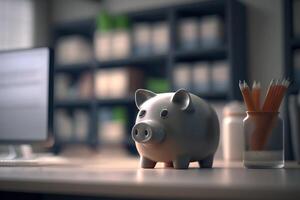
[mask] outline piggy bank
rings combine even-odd
[[[132,137],[135,142],[137,150],[140,155],[140,168],[154,168],[157,162],[163,162],[166,167],[173,167],[176,169],[187,169],[190,162],[198,162],[201,168],[211,168],[213,164],[213,160],[219,141],[219,122],[215,111],[208,103],[199,97],[190,93],[183,89],[178,90],[174,93],[166,93],[156,94],[150,91],[142,89],[138,89],[135,94],[135,102],[139,110],[134,127],[132,129]]]

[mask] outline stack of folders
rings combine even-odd
[[[119,67],[121,68],[105,69],[98,70],[95,76],[95,94],[98,99],[113,98],[121,98],[128,97],[133,95],[136,89],[141,88],[143,83],[143,74],[140,70],[127,67]]]
[[[291,139],[293,148],[293,152],[295,159],[300,165],[300,112],[299,99],[299,95],[290,95],[288,99],[288,108],[290,121],[291,135]]]

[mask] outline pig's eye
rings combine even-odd
[[[163,109],[160,114],[161,118],[167,118],[168,114],[168,110],[167,109]]]
[[[145,116],[146,114],[146,110],[141,110],[139,114],[140,119],[141,118]]]

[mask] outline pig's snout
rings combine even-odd
[[[163,129],[156,123],[151,121],[146,121],[148,122],[142,122],[135,125],[132,129],[132,136],[133,140],[139,143],[158,143],[162,142],[165,136]]]

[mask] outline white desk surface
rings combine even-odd
[[[91,163],[84,161],[85,164],[70,166],[26,167],[0,167],[0,191],[13,191],[24,192],[65,194],[76,195],[120,197],[150,198],[163,199],[161,198],[180,199],[269,199],[300,199],[300,168],[295,164],[289,164],[286,169],[246,169],[242,167],[241,163],[233,164],[227,166],[219,162],[215,162],[215,168],[211,169],[203,169],[191,168],[187,170],[164,169],[159,166],[155,169],[138,169],[138,161],[136,158],[127,159],[100,159]]]

